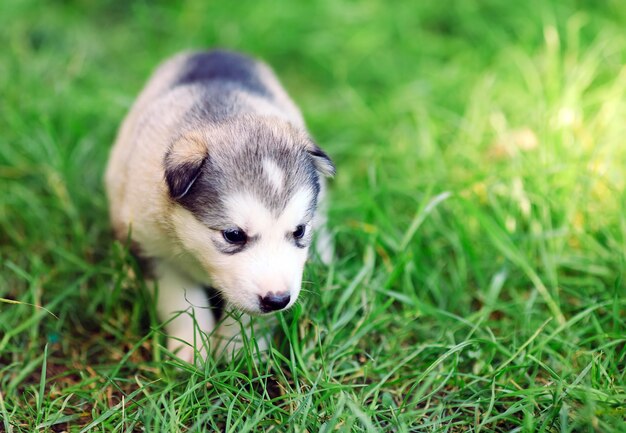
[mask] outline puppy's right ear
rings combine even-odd
[[[172,143],[164,158],[164,164],[165,178],[169,191],[170,197],[177,201],[186,196],[199,176],[202,168],[208,157],[208,149],[205,141],[202,136],[196,133],[192,133],[181,136]]]
[[[333,177],[336,173],[336,169],[334,164],[328,155],[316,144],[310,139],[307,140],[306,150],[311,157],[316,168],[318,172],[327,177]]]

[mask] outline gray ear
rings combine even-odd
[[[306,149],[309,154],[312,158],[314,164],[319,173],[327,177],[333,177],[336,173],[336,169],[334,164],[328,155],[318,146],[313,141],[309,140],[307,144]]]
[[[165,156],[164,161],[164,174],[171,198],[177,201],[186,196],[201,173],[202,167],[208,158],[208,149],[201,136],[193,133],[182,136],[173,142]]]

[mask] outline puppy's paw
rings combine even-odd
[[[169,335],[167,343],[168,350],[181,360],[194,365],[201,365],[207,357],[210,352],[208,347],[208,343],[197,334],[196,333],[195,348],[194,345],[194,336],[193,332],[189,333],[179,332],[179,333]]]
[[[325,226],[321,226],[318,230],[315,241],[315,251],[317,255],[321,261],[324,265],[329,266],[334,258],[334,241],[330,232]]]
[[[275,323],[275,318],[271,317],[267,317],[260,320],[252,320],[251,317],[245,314],[241,315],[230,311],[223,321],[221,322],[211,338],[211,344],[214,356],[219,359],[228,361],[239,354],[242,350],[247,351],[251,354],[258,352],[266,352],[270,346],[270,340]]]
[[[212,338],[213,356],[216,358],[228,362],[239,355],[243,351],[252,354],[262,354],[268,351],[270,346],[269,336],[257,336],[253,338],[247,337],[246,341],[242,340],[241,335],[228,340],[218,337]]]

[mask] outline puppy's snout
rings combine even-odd
[[[259,295],[260,307],[261,311],[265,313],[281,310],[289,304],[290,300],[290,295],[287,291],[287,293],[270,293],[264,296]]]

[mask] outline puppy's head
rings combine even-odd
[[[244,117],[214,126],[186,132],[174,140],[164,159],[165,180],[171,206],[171,224],[180,244],[200,262],[215,286],[231,304],[249,313],[258,314],[287,309],[295,303],[300,291],[303,269],[312,236],[312,229],[320,188],[320,176],[333,176],[335,168],[331,160],[306,134],[284,122],[274,118]]]

